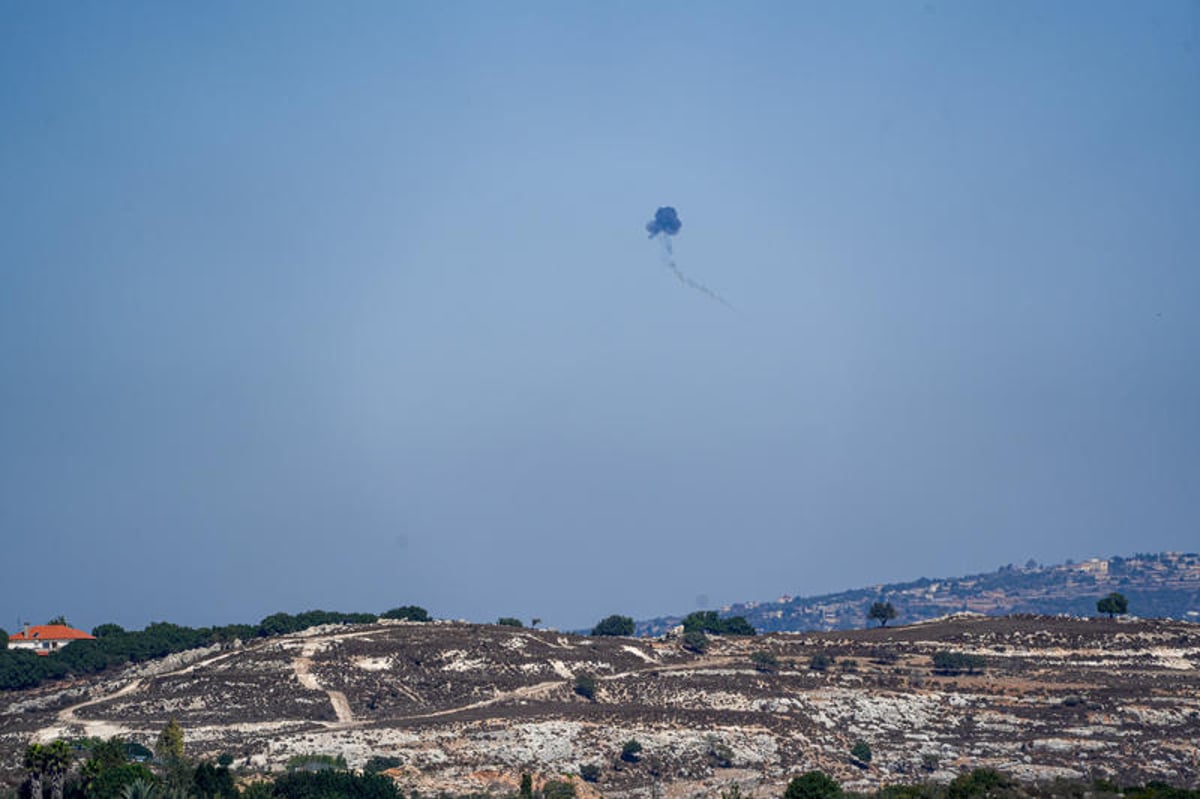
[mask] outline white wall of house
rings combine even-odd
[[[70,640],[38,639],[26,640],[9,640],[9,649],[25,649],[35,651],[54,651],[61,648],[70,642]]]

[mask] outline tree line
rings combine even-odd
[[[426,622],[431,619],[424,608],[412,605],[392,609],[381,614],[312,610],[296,614],[281,612],[266,617],[257,624],[240,624],[195,628],[157,621],[138,631],[128,631],[114,622],[102,624],[91,630],[96,640],[77,640],[47,655],[39,655],[30,650],[8,648],[8,633],[0,629],[0,690],[17,690],[36,687],[45,681],[95,673],[111,667],[161,658],[174,653],[214,645],[294,633],[316,626],[331,624],[358,624],[375,623],[381,618]]]

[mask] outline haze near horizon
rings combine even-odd
[[[7,541],[0,626],[64,613],[75,624],[232,623],[315,607],[356,612],[418,603],[443,618],[539,617],[558,628],[582,628],[613,612],[644,618],[741,601],[988,570],[1005,563],[1194,548],[1200,497],[1200,272],[1200,3],[675,3],[644,5],[318,3],[5,5],[0,12],[0,522]],[[678,271],[728,300],[733,312],[679,282],[644,228],[659,207],[675,207],[683,227],[670,240]]]

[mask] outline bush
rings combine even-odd
[[[784,795],[784,799],[839,799],[842,795],[842,790],[839,783],[821,771],[811,771],[790,780]]]
[[[872,752],[869,746],[865,741],[859,740],[854,744],[850,750],[850,754],[852,758],[865,766],[870,763],[872,756]]]
[[[548,780],[543,786],[541,792],[543,799],[573,799],[577,796],[575,787],[571,782],[559,780]]]
[[[381,618],[390,619],[405,620],[417,622],[429,622],[431,619],[427,611],[419,606],[411,605],[395,608],[387,611],[380,615]]]
[[[500,617],[497,622],[497,625],[502,626],[506,626],[520,628],[524,626],[522,620],[512,617]]]
[[[589,700],[594,701],[597,684],[596,680],[591,674],[582,673],[576,676],[574,686],[574,692],[579,695]]]
[[[729,768],[733,766],[734,756],[733,750],[728,746],[723,743],[716,741],[711,741],[709,746],[708,756],[714,766],[720,768]]]
[[[363,772],[367,774],[376,774],[391,769],[400,767],[403,763],[399,758],[392,756],[387,756],[375,755],[368,759],[363,767]]]
[[[579,772],[582,779],[588,782],[593,783],[598,782],[601,772],[600,766],[595,764],[585,764],[580,766]]]
[[[620,755],[620,760],[630,763],[636,763],[640,758],[640,754],[643,750],[642,746],[636,739],[631,739],[624,744]]]
[[[973,674],[981,670],[985,664],[984,658],[977,655],[941,650],[934,653],[932,657],[932,663],[934,671],[939,674],[952,676],[964,673]]]
[[[876,648],[871,650],[870,655],[870,659],[875,663],[881,665],[893,665],[899,661],[899,655],[893,650],[882,648]]]
[[[600,621],[593,629],[590,635],[597,636],[633,636],[635,629],[635,624],[632,618],[626,616],[616,615],[612,615]]]
[[[968,799],[979,796],[992,796],[1014,787],[1014,783],[993,769],[980,768],[974,770],[968,774],[961,774],[952,781],[947,788],[946,799]]]
[[[836,663],[835,659],[824,652],[818,652],[812,656],[809,662],[809,668],[812,670],[822,672],[826,671]]]
[[[286,764],[287,771],[306,771],[313,772],[332,769],[346,770],[347,765],[343,755],[311,754],[302,754],[291,757]]]
[[[682,639],[682,644],[685,649],[698,654],[702,654],[707,651],[709,644],[709,640],[703,632],[694,630],[693,631],[685,632]]]
[[[764,650],[759,650],[754,652],[750,655],[750,659],[755,669],[765,672],[774,672],[779,666],[778,658],[771,652]]]

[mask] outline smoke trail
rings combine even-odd
[[[660,239],[662,250],[662,261],[672,272],[680,283],[699,292],[720,303],[731,310],[735,310],[733,306],[717,293],[700,283],[690,278],[679,269],[674,259],[672,243],[670,238],[678,233],[682,226],[675,208],[667,206],[658,208],[653,219],[644,225],[651,239],[663,234]]]
[[[669,239],[663,239],[663,253],[662,257],[664,265],[669,268],[681,284],[700,292],[731,310],[736,310],[730,303],[714,291],[689,277],[677,267]]]

